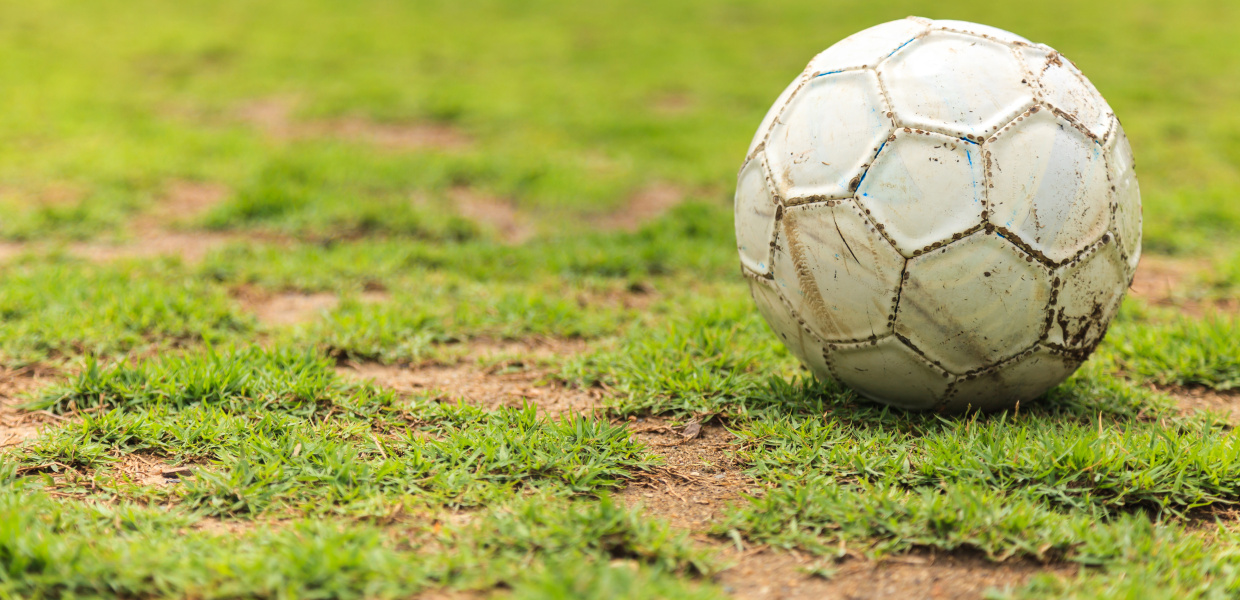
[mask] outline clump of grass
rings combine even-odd
[[[719,597],[710,587],[680,580],[675,575],[714,571],[716,562],[666,526],[605,501],[585,506],[538,496],[494,506],[468,525],[453,526],[436,533],[427,524],[413,523],[395,538],[381,528],[357,521],[295,520],[276,525],[262,524],[230,536],[186,529],[199,518],[192,513],[127,506],[105,507],[53,502],[41,493],[25,493],[11,489],[0,490],[0,553],[7,558],[0,574],[0,591],[17,596],[261,598],[312,597],[349,598],[396,598],[435,588],[478,589],[508,586],[523,594],[566,588],[588,592],[585,597],[611,597],[604,583],[622,582],[629,598],[655,598],[664,593],[692,593],[694,598]],[[612,566],[611,559],[623,556],[632,566]],[[419,547],[430,543],[436,551],[427,553]]]
[[[55,258],[45,261],[29,261],[4,265],[5,275],[0,290],[0,354],[18,363],[85,354],[111,355],[141,348],[229,340],[253,331],[253,319],[241,313],[220,286],[185,276],[172,266],[159,263],[125,263],[102,266]]]
[[[1115,354],[1118,365],[1127,372],[1162,385],[1198,385],[1220,390],[1228,390],[1240,387],[1240,319],[1226,315],[1215,315],[1206,318],[1178,317],[1166,322],[1131,324],[1118,324],[1110,334],[1109,345]]]
[[[246,348],[227,352],[210,351],[129,365],[121,362],[105,368],[93,363],[66,386],[52,389],[36,405],[57,411],[98,409],[45,434],[26,448],[23,463],[31,468],[93,467],[107,461],[108,452],[150,452],[178,459],[212,463],[177,491],[174,498],[215,516],[252,515],[286,507],[309,512],[368,512],[386,499],[401,498],[458,506],[495,501],[522,490],[541,489],[558,495],[595,494],[619,487],[624,480],[650,467],[654,460],[623,426],[580,416],[552,420],[538,415],[533,406],[486,411],[462,404],[441,404],[422,397],[403,402],[391,392],[342,380],[325,357],[300,350]],[[125,493],[141,493],[115,481]]]
[[[312,351],[283,348],[272,350],[252,346],[239,349],[175,355],[156,361],[145,361],[132,365],[124,361],[105,366],[89,356],[80,372],[65,384],[48,388],[29,407],[63,414],[72,409],[131,409],[152,406],[161,406],[176,409],[199,405],[217,406],[236,412],[274,407],[304,413],[313,413],[317,404],[343,396],[347,387],[335,374],[330,360]],[[390,397],[379,401],[390,403]]]

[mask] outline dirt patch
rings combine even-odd
[[[228,188],[220,184],[183,180],[177,180],[168,185],[167,190],[160,202],[150,214],[135,220],[135,224],[157,226],[186,219],[201,217],[217,205],[226,200],[230,192]]]
[[[847,559],[836,566],[805,555],[767,550],[742,554],[732,550],[723,555],[740,564],[720,574],[720,584],[736,598],[777,599],[844,598],[848,599],[879,598],[912,598],[945,599],[983,598],[988,590],[1009,590],[1019,587],[1035,574],[1048,571],[1067,576],[1075,572],[1075,567],[1064,565],[1048,566],[1029,561],[990,562],[983,557],[960,553],[913,552],[876,562],[863,559]],[[808,568],[824,564],[830,579],[808,574]]]
[[[295,291],[288,291],[275,293],[249,286],[234,288],[231,293],[247,311],[255,315],[262,324],[273,327],[281,327],[295,325],[308,322],[339,306],[339,298],[333,293],[322,292],[310,293]]]
[[[512,202],[504,199],[485,195],[465,186],[458,186],[449,190],[449,197],[454,203],[461,215],[487,228],[493,229],[505,243],[520,244],[531,238],[535,232],[534,228],[527,218],[518,211]]]
[[[540,413],[550,416],[569,414],[592,414],[601,406],[601,390],[568,387],[554,377],[555,365],[585,349],[585,343],[573,340],[533,339],[518,342],[496,343],[473,343],[454,359],[417,365],[388,365],[370,362],[344,364],[338,369],[342,375],[368,380],[399,392],[414,394],[430,393],[443,401],[462,401],[491,409],[502,407],[520,407],[524,402],[536,405]]]
[[[249,239],[235,234],[216,232],[174,230],[173,225],[199,217],[227,198],[229,191],[225,186],[211,183],[178,180],[170,183],[158,203],[149,212],[135,216],[127,228],[129,239],[121,243],[85,242],[72,244],[69,249],[74,256],[98,262],[105,262],[122,259],[161,256],[176,256],[189,263],[200,262],[211,251],[240,239]]]
[[[16,242],[0,242],[0,262],[8,261],[21,255],[30,250],[27,244]]]
[[[702,543],[717,547],[723,560],[737,564],[719,574],[718,582],[732,597],[761,599],[874,598],[982,598],[990,590],[1009,590],[1023,585],[1032,575],[1049,570],[1067,575],[1076,567],[1011,560],[998,564],[969,553],[938,553],[916,551],[876,562],[851,555],[839,564],[799,552],[757,548],[741,551],[716,539],[701,537],[722,515],[730,505],[764,492],[761,485],[743,474],[743,466],[733,459],[733,434],[716,421],[696,427],[691,423],[674,426],[663,418],[647,418],[628,421],[635,436],[647,443],[652,452],[663,457],[666,464],[618,493],[616,498],[628,506],[640,504],[648,514],[667,520],[672,526],[693,531]],[[831,574],[829,579],[814,574],[815,568]]]
[[[25,402],[28,394],[50,383],[57,376],[54,370],[38,366],[30,366],[18,369],[10,369],[0,368],[0,449],[16,446],[39,435],[43,429],[50,425],[66,420],[66,418],[43,411],[34,412],[18,409],[17,406]]]
[[[188,263],[201,262],[211,251],[242,238],[236,235],[211,232],[180,232],[159,230],[142,233],[133,240],[122,244],[109,244],[98,242],[75,243],[69,248],[72,254],[81,258],[97,262],[106,262],[123,259],[163,256],[176,256]]]
[[[179,484],[184,480],[192,477],[196,466],[185,466],[171,464],[161,457],[141,452],[121,454],[116,462],[108,466],[111,475],[134,483],[150,486],[161,487]]]
[[[161,256],[178,256],[187,263],[200,262],[211,250],[240,239],[251,239],[239,235],[213,232],[176,230],[173,225],[200,216],[228,197],[228,188],[218,184],[179,180],[170,183],[155,206],[148,212],[134,216],[129,222],[126,231],[126,239],[117,242],[97,241],[70,243],[66,248],[71,255],[91,261],[104,262],[122,259]],[[45,253],[56,248],[54,244],[38,241],[29,243],[15,242],[0,242],[0,261],[6,261],[28,252]]]
[[[759,494],[760,486],[742,473],[742,467],[733,458],[731,441],[736,438],[717,421],[704,424],[689,423],[674,427],[664,418],[631,419],[628,424],[635,437],[647,444],[651,452],[663,458],[664,465],[634,482],[617,494],[617,499],[629,506],[640,504],[646,512],[664,519],[674,526],[694,530],[708,529],[730,503],[741,499],[742,493]]]
[[[646,223],[657,218],[684,200],[688,193],[680,187],[669,183],[656,183],[640,190],[630,197],[625,207],[592,219],[591,225],[600,229],[611,230],[634,231]]]
[[[1155,305],[1175,308],[1197,317],[1214,312],[1240,312],[1240,298],[1209,298],[1200,290],[1193,289],[1193,280],[1211,267],[1208,262],[1197,260],[1180,260],[1147,255],[1142,257],[1130,289],[1131,294]]]
[[[1240,424],[1240,390],[1218,391],[1203,387],[1155,387],[1156,390],[1166,393],[1174,399],[1181,410],[1185,414],[1208,411],[1221,414],[1227,422],[1233,425]]]
[[[240,120],[258,129],[269,137],[283,141],[320,138],[325,139],[333,138],[360,142],[391,150],[458,150],[470,146],[472,142],[468,137],[457,129],[444,124],[420,122],[410,123],[382,123],[356,116],[327,120],[301,120],[294,118],[298,103],[295,99],[283,98],[270,98],[252,102],[242,107],[237,113]]]
[[[686,113],[696,105],[693,96],[685,92],[665,92],[654,97],[651,103],[651,107],[655,113],[670,116],[678,115]]]

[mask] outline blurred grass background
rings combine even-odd
[[[6,2],[0,22],[0,86],[6,98],[0,120],[0,235],[20,240],[48,235],[86,237],[117,229],[128,214],[147,208],[171,179],[227,184],[231,198],[206,220],[215,228],[254,227],[323,234],[350,227],[397,235],[460,237],[462,226],[436,217],[448,189],[465,184],[544,215],[586,215],[624,206],[625,199],[654,182],[673,183],[689,193],[724,204],[751,133],[774,97],[815,53],[856,30],[911,14],[991,23],[1055,47],[1075,61],[1105,95],[1126,127],[1136,153],[1146,210],[1147,250],[1165,253],[1209,253],[1230,245],[1240,218],[1240,82],[1239,5],[1211,0],[1049,1],[1034,5],[967,1],[742,1],[624,2],[379,0],[344,4],[322,0],[261,2],[77,1]],[[442,125],[465,141],[447,148],[438,143],[392,151],[333,135],[289,137],[271,129],[332,120],[363,119],[368,123]],[[431,197],[430,208],[410,209],[408,199],[415,192]]]

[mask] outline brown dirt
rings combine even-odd
[[[269,98],[252,102],[242,107],[238,114],[240,120],[258,129],[271,138],[283,141],[321,138],[334,138],[362,142],[384,149],[401,151],[434,149],[439,150],[457,150],[467,147],[472,143],[468,136],[456,129],[444,124],[419,122],[413,123],[380,123],[356,116],[327,120],[301,120],[294,118],[298,102],[293,98]]]
[[[535,232],[534,228],[527,218],[518,211],[511,201],[482,194],[466,186],[458,186],[449,190],[449,196],[456,206],[461,215],[487,228],[493,229],[508,244],[520,244],[531,238]]]
[[[1227,422],[1233,425],[1240,425],[1240,390],[1218,391],[1202,387],[1182,387],[1170,386],[1154,388],[1168,394],[1176,401],[1182,412],[1189,413],[1208,411],[1221,414]]]
[[[187,263],[201,262],[209,252],[242,238],[232,234],[208,232],[180,232],[160,230],[138,233],[132,241],[120,244],[110,244],[99,242],[74,243],[69,249],[75,256],[98,262],[106,262],[123,259],[162,256],[176,256]]]
[[[492,409],[505,406],[517,407],[526,402],[536,405],[540,413],[552,416],[591,413],[599,407],[602,395],[599,390],[584,390],[566,386],[554,379],[554,365],[585,349],[584,343],[570,340],[532,339],[519,342],[471,344],[457,359],[417,365],[388,365],[370,362],[344,364],[338,370],[344,375],[368,380],[400,392],[413,394],[432,393],[444,401],[462,401]]]
[[[687,93],[681,92],[665,92],[654,97],[651,103],[651,107],[655,113],[665,115],[678,115],[686,113],[696,105],[693,96]]]
[[[25,401],[26,395],[49,383],[55,376],[55,371],[37,365],[18,369],[9,369],[0,367],[0,449],[11,447],[36,437],[46,426],[65,420],[63,417],[44,412],[32,412],[19,409],[15,406]]]
[[[0,242],[0,262],[4,262],[17,257],[24,253],[29,249],[27,244],[16,242]]]
[[[161,201],[147,217],[135,220],[135,225],[158,225],[202,216],[227,198],[230,192],[226,186],[215,183],[179,180],[169,184],[167,191]]]
[[[714,422],[701,426],[698,436],[686,438],[686,425],[671,427],[665,419],[647,418],[628,421],[633,433],[666,461],[664,466],[618,493],[616,498],[626,505],[640,504],[647,513],[667,520],[672,526],[695,532],[700,542],[718,548],[723,559],[736,565],[720,573],[718,582],[732,597],[762,599],[861,598],[982,598],[987,590],[1017,588],[1034,574],[1048,570],[1068,574],[1073,568],[1065,565],[1049,566],[1030,561],[1008,561],[1000,565],[967,553],[937,553],[919,551],[876,562],[851,555],[838,565],[801,553],[758,548],[738,552],[733,545],[701,535],[720,517],[729,504],[742,501],[745,495],[760,495],[763,487],[744,475],[730,451],[734,437],[724,426]],[[824,566],[834,574],[827,580],[808,571],[813,566]]]
[[[720,582],[735,598],[779,599],[839,598],[843,599],[898,598],[952,599],[981,598],[990,589],[1013,589],[1025,583],[1032,575],[1049,570],[1065,576],[1074,572],[1074,568],[1066,565],[1049,566],[1027,561],[1008,561],[998,565],[981,557],[962,553],[915,552],[878,561],[850,558],[837,565],[826,565],[832,576],[828,579],[807,574],[804,570],[818,563],[814,558],[793,553],[767,550],[741,554],[733,550],[723,555],[740,563],[720,575]]]
[[[211,251],[243,237],[236,234],[198,231],[179,231],[172,226],[199,217],[227,198],[229,190],[218,184],[179,180],[171,182],[157,204],[149,212],[133,217],[127,230],[128,239],[120,243],[93,241],[72,244],[69,249],[72,254],[91,261],[104,262],[122,259],[161,256],[177,256],[187,263],[198,263]]]
[[[733,435],[722,425],[712,422],[701,425],[696,436],[686,436],[687,424],[674,427],[665,419],[651,417],[628,421],[636,438],[646,443],[652,452],[664,458],[664,464],[649,475],[639,479],[617,494],[617,499],[628,506],[640,504],[647,513],[663,518],[676,527],[694,530],[707,529],[730,503],[740,500],[743,493],[758,494],[761,488],[742,472],[742,466],[736,463],[730,451]]]
[[[1194,294],[1189,282],[1198,274],[1211,268],[1209,263],[1203,261],[1183,260],[1147,255],[1142,257],[1130,289],[1131,294],[1155,305],[1175,308],[1197,317],[1214,312],[1240,312],[1240,298],[1203,299]]]
[[[244,309],[255,315],[260,322],[267,326],[278,327],[295,325],[308,322],[335,308],[339,303],[339,299],[335,294],[324,292],[310,293],[295,291],[288,291],[276,293],[250,286],[242,286],[232,290],[233,297],[240,301]]]
[[[655,183],[639,191],[632,196],[625,207],[593,219],[591,225],[599,229],[633,231],[650,221],[657,218],[684,200],[688,193],[684,189],[669,183]]]
[[[161,256],[179,256],[182,260],[192,263],[201,261],[209,252],[228,243],[245,238],[236,234],[196,231],[178,231],[173,225],[200,216],[228,197],[228,188],[218,184],[179,180],[169,183],[165,192],[152,210],[132,218],[126,231],[126,239],[118,242],[96,241],[72,243],[66,248],[71,254],[84,259],[101,262],[130,258]],[[46,243],[0,242],[0,261],[8,260],[27,252],[47,252],[51,247]]]
[[[119,455],[117,462],[110,464],[108,468],[113,476],[128,480],[132,482],[149,486],[161,487],[175,485],[184,479],[192,477],[196,466],[183,466],[170,463],[164,458],[147,453],[139,452]]]

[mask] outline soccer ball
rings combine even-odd
[[[735,204],[735,226],[742,268],[762,315],[787,346],[818,377],[838,380],[867,398],[904,408],[950,410],[1003,408],[1036,398],[1074,372],[1100,342],[1133,277],[1140,254],[1141,207],[1130,146],[1118,121],[1097,90],[1072,63],[1054,50],[999,29],[974,23],[910,18],[865,29],[825,50],[783,91],[759,127],[739,173]]]

